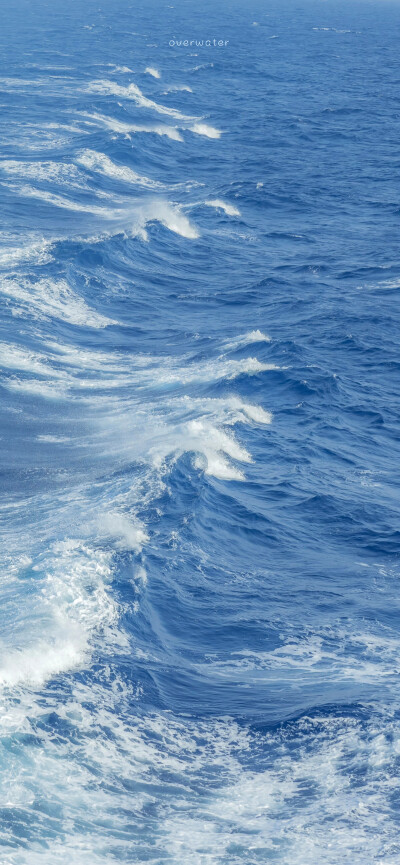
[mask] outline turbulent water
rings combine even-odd
[[[399,65],[400,7],[395,3],[210,3],[95,0],[48,3],[5,0],[2,13],[0,95],[2,113],[0,270],[1,462],[0,862],[5,865],[109,865],[114,862],[184,865],[368,865],[400,863],[399,504],[397,483],[399,419]]]

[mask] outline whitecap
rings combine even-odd
[[[160,79],[161,76],[159,71],[156,68],[152,67],[146,67],[145,72],[145,74],[148,74],[157,79]]]
[[[201,135],[213,139],[218,139],[222,135],[221,131],[213,127],[201,122],[197,122],[189,127],[192,132],[196,134]]]
[[[249,332],[243,335],[241,335],[232,340],[225,342],[225,349],[233,349],[238,347],[256,343],[271,342],[271,338],[267,335],[258,329]]]
[[[204,202],[205,205],[211,207],[218,209],[222,209],[227,215],[236,216],[240,216],[240,211],[235,206],[225,202],[219,199],[212,199]]]
[[[146,224],[153,221],[157,221],[166,227],[171,231],[189,239],[195,239],[199,237],[199,231],[189,220],[179,207],[168,202],[160,201],[156,201],[143,206],[139,211],[140,215]]]

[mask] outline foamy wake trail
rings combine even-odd
[[[156,68],[152,67],[146,67],[145,72],[145,74],[148,74],[157,79],[160,79],[161,76],[159,71]]]
[[[21,315],[43,320],[56,318],[74,325],[96,328],[103,328],[117,322],[91,309],[82,298],[73,291],[65,280],[56,281],[49,279],[43,279],[36,282],[32,282],[25,278],[15,279],[0,279],[0,292],[14,301],[14,312]]]
[[[240,216],[240,211],[234,206],[219,199],[215,199],[204,202],[205,205],[217,209],[222,209],[227,215],[236,216]]]

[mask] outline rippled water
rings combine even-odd
[[[3,121],[0,176],[3,219],[0,235],[2,500],[0,684],[1,862],[7,865],[109,865],[113,862],[230,865],[276,862],[282,865],[395,865],[400,862],[398,773],[400,756],[398,443],[399,439],[398,58],[400,7],[395,3],[216,4],[99,2],[33,3],[5,0],[1,40],[0,97]],[[223,46],[184,46],[179,41],[227,41]]]

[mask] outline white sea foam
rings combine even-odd
[[[36,440],[44,443],[57,444],[63,444],[71,441],[70,437],[66,436],[59,436],[48,434],[37,435]]]
[[[9,390],[18,393],[27,394],[45,399],[54,400],[64,400],[68,395],[68,386],[62,381],[53,382],[34,379],[24,379],[12,378],[3,383]]]
[[[126,66],[116,66],[112,64],[107,64],[111,67],[111,71],[114,73],[122,73],[124,74],[133,73],[133,70]]]
[[[90,134],[89,130],[85,130],[80,127],[70,124],[58,123],[52,122],[44,124],[42,128],[49,129],[53,129],[69,131],[74,133],[83,134]]]
[[[9,187],[22,196],[36,198],[63,209],[79,212],[90,213],[98,215],[104,218],[113,218],[116,214],[114,210],[93,204],[86,204],[65,198],[59,195],[26,185],[19,187]]]
[[[188,438],[193,450],[200,451],[206,462],[205,473],[221,479],[230,480],[243,480],[244,476],[242,472],[227,462],[225,456],[237,461],[249,463],[252,461],[251,456],[244,447],[240,446],[234,437],[221,430],[199,420],[189,422],[187,427]],[[202,457],[198,457],[195,463],[199,469],[203,467]]]
[[[128,136],[132,133],[152,133],[167,137],[176,141],[183,141],[181,134],[177,128],[168,125],[142,125],[132,124],[120,121],[114,118],[96,113],[91,114],[86,114],[85,116],[102,125],[114,132]]]
[[[162,435],[155,430],[149,441],[148,456],[156,468],[163,468],[167,457],[177,458],[184,453],[195,453],[195,466],[206,474],[224,480],[244,480],[243,472],[238,468],[230,463],[228,458],[241,462],[251,463],[251,457],[247,450],[238,443],[233,435],[216,426],[208,418],[201,418],[171,427],[167,426],[162,429]]]
[[[27,161],[5,160],[0,163],[0,169],[8,174],[41,181],[62,182],[82,188],[82,181],[84,181],[84,176],[74,164],[51,161]]]
[[[171,92],[182,92],[187,91],[185,92],[193,93],[193,92],[192,88],[187,85],[170,85],[163,91],[163,95],[166,95]]]
[[[160,114],[172,117],[191,125],[188,127],[193,133],[215,139],[219,138],[221,134],[219,130],[209,125],[202,122],[198,118],[185,115],[178,110],[161,105],[145,97],[137,86],[132,83],[126,87],[117,84],[113,82],[101,80],[92,82],[88,86],[91,91],[102,93],[108,93],[125,98],[132,99],[141,107],[150,109]],[[138,131],[138,128],[132,127],[131,131]]]
[[[111,627],[116,620],[117,608],[106,588],[112,577],[112,557],[110,553],[89,546],[78,540],[66,540],[54,544],[49,552],[33,568],[40,576],[42,589],[36,603],[36,614],[46,617],[46,635],[38,639],[34,646],[16,648],[8,654],[0,667],[0,685],[11,687],[22,683],[38,686],[54,675],[77,666],[82,663],[89,650],[89,640],[97,630]]]
[[[117,549],[127,550],[132,549],[136,554],[142,551],[144,544],[148,542],[149,538],[144,526],[139,520],[133,520],[124,513],[112,512],[108,512],[100,521],[100,527],[102,535],[108,535],[115,539]]]
[[[13,268],[22,263],[44,264],[50,262],[52,258],[50,251],[52,243],[43,239],[28,243],[24,247],[16,246],[8,246],[4,248],[0,248],[0,268],[7,269]]]
[[[196,72],[206,68],[210,68],[214,67],[214,63],[212,62],[208,62],[210,63],[205,63],[195,66],[189,71]]]
[[[66,281],[62,280],[57,281],[49,279],[42,279],[35,283],[23,278],[18,279],[0,279],[0,292],[12,299],[18,304],[13,308],[18,314],[44,320],[56,318],[75,325],[96,328],[103,328],[117,322],[91,309],[81,297],[74,293]]]
[[[0,77],[0,87],[19,88],[31,87],[36,86],[48,86],[49,78],[30,79],[10,77]]]
[[[208,200],[208,201],[204,202],[205,205],[211,207],[218,209],[222,209],[227,215],[236,216],[240,216],[240,211],[235,206],[225,202],[219,199]]]
[[[44,376],[48,376],[50,372],[54,378],[62,378],[64,373],[48,366],[48,358],[45,355],[37,353],[23,347],[7,343],[0,343],[0,366],[9,369],[15,369],[33,372]]]
[[[266,334],[257,329],[249,332],[234,339],[230,340],[225,343],[225,348],[229,350],[233,349],[238,347],[256,343],[266,343],[271,342],[271,338]]]
[[[144,96],[140,89],[136,84],[132,83],[127,86],[119,85],[115,82],[104,80],[90,82],[87,89],[91,92],[95,92],[103,94],[108,94],[117,96],[135,101],[138,106],[152,110],[160,114],[172,117],[176,119],[188,121],[194,119],[183,114],[178,110],[161,105]]]
[[[199,237],[199,230],[194,226],[180,209],[178,205],[174,205],[168,202],[158,200],[142,206],[139,211],[140,217],[146,224],[153,221],[158,221],[171,231],[189,239],[195,239]]]
[[[235,396],[229,396],[221,398],[198,398],[187,396],[175,399],[178,406],[187,406],[188,410],[194,410],[202,415],[206,414],[212,416],[216,422],[231,425],[241,422],[248,423],[249,419],[258,424],[270,424],[272,420],[272,414],[259,406],[247,403]]]
[[[210,381],[224,379],[230,380],[236,378],[241,375],[255,375],[270,370],[274,370],[280,368],[273,364],[266,364],[259,361],[255,358],[246,358],[239,360],[227,359],[223,356],[215,360],[207,361],[196,364],[189,364],[184,367],[178,368],[165,363],[158,374],[158,381],[168,383],[177,382],[186,383],[197,380],[204,381]]]
[[[189,127],[192,132],[199,135],[214,139],[218,139],[222,135],[221,131],[211,126],[201,122],[197,122]]]
[[[146,67],[145,72],[146,73],[157,79],[160,79],[161,76],[159,71],[156,68],[152,67]]]
[[[137,173],[127,166],[121,166],[116,164],[107,156],[100,152],[86,149],[78,156],[76,161],[80,164],[89,169],[100,173],[111,178],[143,187],[153,189],[161,189],[166,187],[160,182],[141,175]]]

